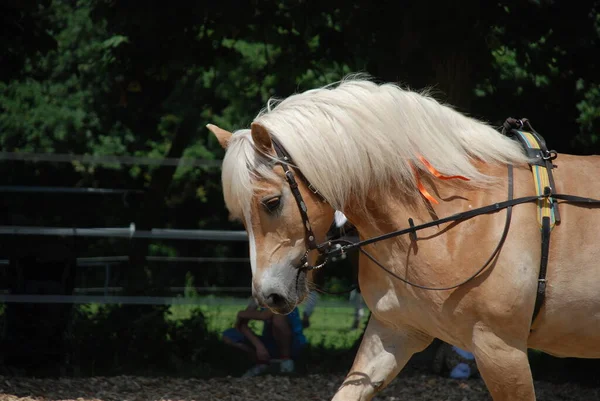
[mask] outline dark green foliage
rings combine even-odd
[[[204,317],[198,309],[187,319],[176,321],[166,319],[166,307],[152,307],[122,306],[114,305],[92,310],[84,307],[76,310],[69,333],[69,341],[70,351],[67,358],[71,373],[81,375],[129,374],[156,375],[184,375],[207,376],[216,374],[220,367],[218,354],[226,351],[224,345],[217,340],[216,336],[207,331]]]
[[[600,115],[598,104],[600,29],[600,3],[595,0],[585,0],[575,3],[564,1],[503,1],[503,11],[497,14],[498,19],[490,33],[492,41],[494,73],[479,83],[478,95],[482,97],[476,104],[473,111],[499,124],[507,115],[529,118],[537,130],[544,135],[550,145],[559,151],[580,154],[599,153],[597,132]]]
[[[13,78],[26,76],[27,71],[24,67],[27,59],[36,58],[41,54],[56,48],[56,41],[52,34],[48,31],[52,26],[47,17],[48,8],[52,0],[37,1],[33,0],[5,0],[0,3],[0,81],[7,81]]]

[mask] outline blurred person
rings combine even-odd
[[[442,342],[436,351],[432,365],[432,369],[435,373],[455,379],[468,379],[478,374],[478,370],[474,355],[470,352],[449,344]]]
[[[310,327],[310,318],[312,315],[318,301],[318,294],[315,290],[311,290],[304,304],[304,308],[302,316],[302,325],[304,329]]]
[[[223,341],[227,344],[243,351],[255,359],[255,365],[246,372],[242,377],[254,377],[272,371],[272,366],[277,367],[280,373],[289,374],[295,372],[295,360],[299,357],[307,342],[303,330],[298,308],[286,315],[275,314],[266,308],[260,308],[252,297],[246,309],[238,312],[234,327],[223,331]],[[264,323],[261,335],[256,335],[248,325],[251,320],[261,321]]]

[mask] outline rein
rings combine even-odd
[[[505,207],[498,207],[495,211],[507,208],[506,218],[503,232],[499,242],[489,258],[486,261],[475,273],[460,283],[447,287],[430,287],[413,283],[399,276],[384,266],[370,254],[362,248],[362,246],[390,238],[406,234],[410,235],[413,241],[417,240],[416,231],[446,222],[452,221],[463,220],[481,214],[490,213],[482,210],[490,206],[472,210],[474,212],[480,212],[468,217],[460,217],[461,214],[450,216],[444,219],[440,219],[417,226],[411,225],[410,229],[401,230],[363,241],[353,243],[343,240],[336,240],[336,242],[342,241],[350,243],[337,249],[331,252],[337,252],[344,253],[351,249],[358,247],[360,251],[372,261],[380,268],[395,278],[405,283],[414,287],[426,290],[437,291],[448,290],[456,288],[467,283],[479,275],[492,261],[497,255],[501,249],[505,241],[509,231],[512,215],[512,208],[513,204],[509,204]],[[508,165],[508,200],[504,203],[513,201],[513,165]]]
[[[329,256],[339,257],[346,252],[357,248],[379,267],[397,279],[414,287],[427,290],[438,291],[453,289],[465,284],[475,278],[487,267],[500,251],[509,231],[512,214],[512,207],[517,205],[550,198],[563,200],[567,203],[578,203],[582,204],[600,206],[600,200],[571,195],[546,193],[540,196],[529,196],[512,199],[513,189],[512,165],[508,165],[509,175],[509,199],[505,201],[459,213],[418,225],[411,224],[413,219],[409,219],[409,228],[399,230],[357,242],[352,242],[345,240],[331,240],[318,246]],[[462,221],[481,215],[496,212],[507,208],[505,225],[501,238],[497,246],[483,266],[476,271],[473,275],[458,284],[447,287],[429,287],[413,283],[399,276],[384,266],[361,247],[374,243],[403,235],[411,235],[413,241],[417,239],[416,233],[421,230],[449,222]]]
[[[418,225],[414,225],[413,218],[408,219],[409,227],[356,242],[340,239],[333,239],[317,245],[308,217],[306,205],[299,190],[293,172],[289,167],[292,162],[292,158],[278,141],[272,138],[273,147],[278,157],[275,162],[283,167],[286,178],[299,209],[305,231],[306,251],[300,261],[299,270],[315,270],[324,267],[328,262],[330,257],[340,258],[347,252],[357,248],[380,268],[395,278],[411,286],[425,290],[440,291],[453,289],[468,283],[484,271],[499,253],[508,235],[512,216],[512,207],[521,204],[543,200],[553,203],[557,200],[561,200],[565,203],[571,203],[592,206],[600,206],[600,200],[596,199],[565,194],[554,194],[551,187],[547,187],[542,195],[537,195],[513,198],[513,166],[508,164],[508,199],[504,201],[455,214]],[[411,282],[393,272],[378,261],[362,247],[378,242],[404,235],[410,235],[412,241],[416,241],[418,231],[449,222],[462,221],[481,215],[496,212],[507,209],[504,229],[498,244],[486,262],[472,275],[458,284],[446,287],[429,287]],[[309,265],[308,260],[308,254],[315,249],[319,254],[321,262],[315,265]],[[305,182],[310,190],[325,202],[326,200],[308,181],[298,170],[298,174]]]

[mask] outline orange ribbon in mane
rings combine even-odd
[[[443,175],[432,166],[423,156],[419,156],[419,160],[423,163],[430,173],[437,178],[442,180],[461,179],[459,180],[469,181],[469,179],[463,176],[457,175],[451,176],[447,176]],[[434,205],[439,203],[425,188],[419,178],[418,172],[416,168],[411,163],[417,182],[417,186],[421,194]]]

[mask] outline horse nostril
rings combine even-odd
[[[280,295],[276,293],[271,293],[267,298],[266,300],[268,305],[271,306],[280,306],[284,304],[285,303],[285,299]]]

